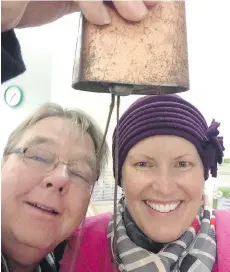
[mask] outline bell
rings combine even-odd
[[[121,18],[114,8],[110,6],[108,7],[113,22],[109,25],[103,26],[97,26],[90,23],[81,16],[80,18],[75,60],[74,64],[72,86],[74,89],[91,92],[106,93],[110,93],[118,95],[138,94],[142,95],[169,94],[187,91],[189,87],[188,56],[187,49],[186,21],[185,14],[185,5],[184,1],[166,1],[162,2],[158,2],[154,7],[150,8],[147,16],[143,21],[133,23]]]

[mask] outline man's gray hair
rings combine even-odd
[[[101,150],[101,147],[103,139],[103,133],[95,121],[88,115],[84,112],[80,110],[76,109],[63,109],[60,105],[53,103],[46,103],[41,106],[25,120],[13,131],[9,137],[3,153],[3,160],[5,160],[10,151],[16,146],[18,142],[25,132],[27,130],[41,120],[50,117],[58,117],[69,120],[73,121],[73,123],[79,125],[83,133],[86,132],[90,135],[93,141],[95,147],[97,159],[98,171],[99,176],[103,168],[107,162],[108,158],[108,146],[105,141]]]

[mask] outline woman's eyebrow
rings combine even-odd
[[[154,157],[143,153],[140,153],[136,154],[128,155],[128,158],[131,159],[136,159],[137,157],[140,158],[138,157],[143,157],[149,160],[157,160]],[[189,153],[183,153],[185,154],[179,155],[173,158],[175,160],[181,159],[185,157],[193,157],[195,156]]]
[[[148,159],[149,160],[155,160],[155,158],[151,156],[141,153],[137,153],[139,154],[132,155],[128,155],[128,158],[132,159],[136,159],[138,157],[144,157]]]
[[[188,157],[194,157],[194,155],[187,153],[180,155],[174,158],[174,159],[179,160],[177,159],[182,159],[182,158],[190,156]]]

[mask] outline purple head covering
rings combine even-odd
[[[213,177],[217,177],[217,163],[222,163],[224,147],[222,137],[218,137],[219,133],[218,128],[220,124],[214,120],[213,120],[209,128],[203,116],[197,108],[177,95],[156,95],[154,96],[145,96],[139,99],[128,108],[121,117],[118,124],[118,130],[116,126],[113,136],[113,164],[114,176],[115,174],[115,154],[116,136],[118,131],[118,184],[121,185],[121,169],[123,164],[130,149],[140,141],[148,137],[159,135],[173,135],[181,137],[191,142],[196,148],[204,165],[204,177],[207,181],[210,172]]]

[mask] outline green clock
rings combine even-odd
[[[17,107],[22,103],[23,97],[23,92],[20,87],[16,86],[9,86],[5,91],[4,95],[4,99],[7,105],[9,105],[11,107]]]

